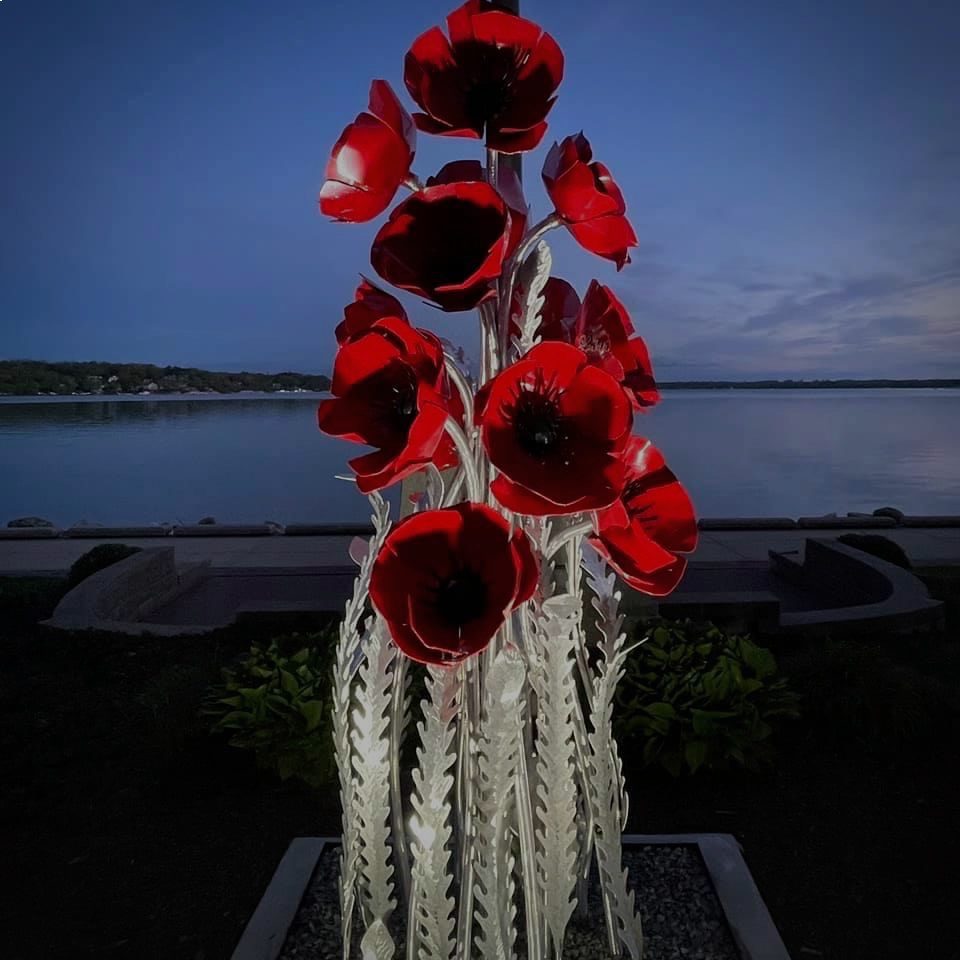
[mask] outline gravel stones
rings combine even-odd
[[[646,939],[645,960],[740,960],[740,954],[732,939],[720,905],[696,845],[689,844],[624,845],[623,865],[629,870],[630,887],[635,890]],[[324,848],[278,960],[341,960],[338,889],[339,846]],[[595,876],[590,886],[588,919],[580,922],[575,915],[568,928],[563,951],[564,960],[603,960],[608,954],[599,886]],[[391,920],[391,932],[398,947],[396,958],[403,958],[405,918],[396,914]],[[518,918],[517,956],[525,957],[522,913]],[[352,956],[359,959],[359,927],[354,936]]]

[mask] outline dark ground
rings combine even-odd
[[[32,625],[56,599],[56,585],[41,585],[33,596],[12,603],[0,580],[0,738],[3,761],[1,806],[4,960],[59,960],[63,958],[226,960],[292,836],[338,833],[335,791],[317,794],[294,782],[283,784],[256,769],[251,757],[210,736],[195,713],[208,684],[252,639],[235,631],[186,640],[50,634]],[[818,649],[780,654],[781,666],[806,698],[806,717],[782,732],[780,760],[769,774],[702,775],[674,781],[662,774],[631,771],[631,832],[721,831],[735,834],[794,960],[911,958],[941,960],[960,957],[958,820],[955,790],[959,646],[939,635],[887,639],[868,650],[868,659],[830,658]],[[874,680],[861,683],[850,671],[865,670]]]

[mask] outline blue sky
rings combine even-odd
[[[641,245],[622,274],[554,233],[554,270],[583,289],[594,275],[622,297],[650,346],[659,378],[960,377],[960,6],[947,2],[719,2],[640,4],[627,0],[522,0],[522,11],[554,34],[566,53],[566,73],[546,141],[524,161],[527,195],[537,218],[547,212],[539,172],[550,141],[582,128],[623,189]],[[345,124],[364,107],[370,78],[383,76],[402,92],[402,60],[411,40],[449,12],[438,0],[386,2],[207,0],[3,0],[0,4],[0,358],[100,359],[247,369],[325,371],[331,363],[334,327],[361,271],[369,273],[368,247],[378,225],[330,225],[314,203],[330,147]],[[421,137],[415,167],[422,177],[458,156],[479,156],[474,142]],[[473,314],[444,315],[406,297],[415,320],[469,346],[475,339]]]

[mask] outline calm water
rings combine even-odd
[[[366,501],[351,484],[332,477],[347,471],[346,460],[365,449],[323,436],[315,427],[316,396],[253,396],[239,398],[75,399],[0,400],[0,523],[17,516],[38,514],[64,527],[82,520],[110,523],[196,520],[210,514],[222,522],[364,521],[368,514]],[[655,439],[690,492],[701,516],[758,515],[792,516],[871,509],[889,504],[913,513],[960,513],[960,390],[667,391],[659,408],[637,420],[635,431]]]

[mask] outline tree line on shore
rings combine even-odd
[[[275,374],[243,372],[219,372],[186,367],[131,363],[87,362],[49,362],[22,360],[0,361],[0,395],[15,396],[58,395],[172,394],[198,392],[229,394],[245,391],[271,392],[301,390],[324,391],[329,389],[330,382],[327,376],[284,372]]]
[[[60,395],[170,394],[199,392],[229,394],[244,391],[271,392],[300,390],[329,391],[330,381],[327,376],[285,372],[275,374],[246,372],[219,372],[185,367],[130,363],[88,362],[50,362],[23,360],[0,361],[0,395],[15,396]],[[960,388],[960,379],[852,379],[724,381],[670,381],[658,383],[661,389],[791,389],[896,388]]]

